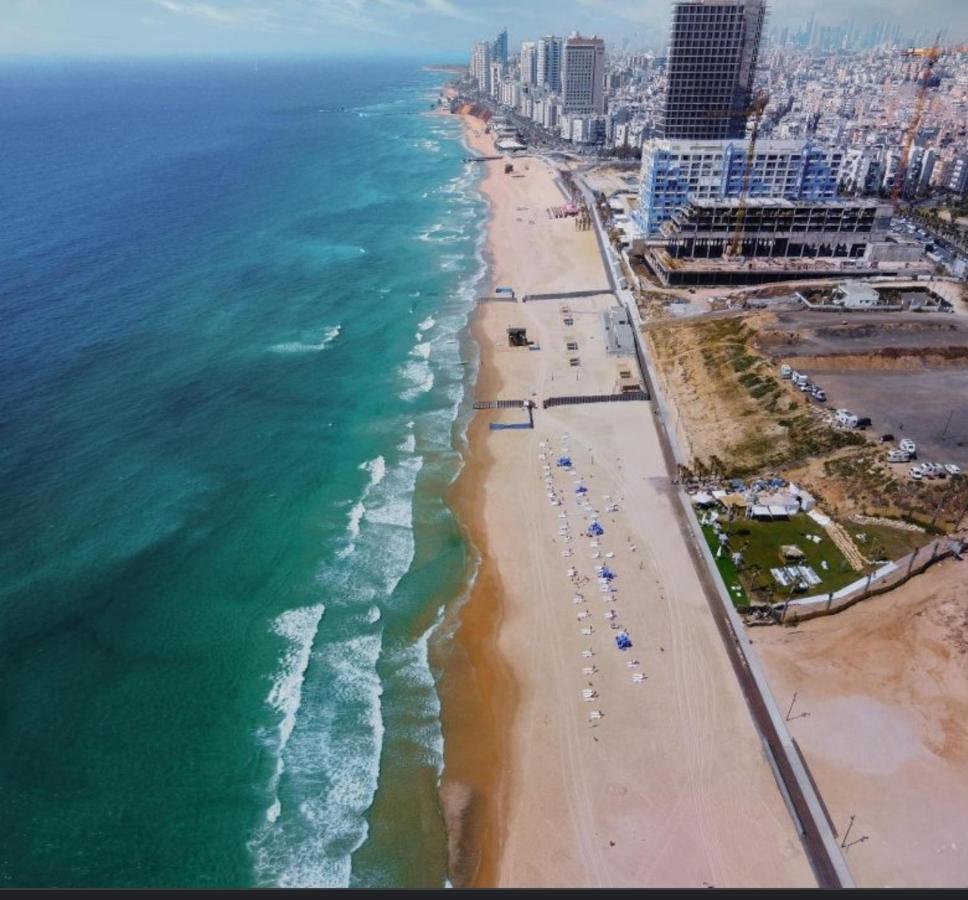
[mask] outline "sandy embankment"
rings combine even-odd
[[[463,610],[443,686],[446,748],[443,799],[452,830],[454,883],[484,886],[786,886],[814,884],[807,861],[772,776],[710,613],[678,521],[650,404],[626,403],[538,409],[535,430],[489,432],[488,422],[521,420],[521,410],[478,412],[470,431],[471,457],[455,491],[455,506],[484,558],[477,584]],[[482,354],[478,399],[523,398],[614,391],[618,363],[604,353],[600,315],[614,300],[605,295],[570,302],[574,324],[566,327],[558,300],[480,305],[472,326]],[[606,279],[592,231],[577,231],[571,219],[549,219],[546,209],[564,202],[545,163],[532,158],[514,160],[516,177],[505,175],[502,162],[489,163],[483,189],[492,204],[491,283],[512,285],[518,295],[606,287]],[[590,513],[574,490],[579,480],[553,462],[566,447],[605,532],[597,547],[584,535]],[[541,350],[507,347],[505,328],[521,324]],[[594,568],[604,561],[617,573],[616,594],[601,591]],[[479,122],[470,119],[468,139],[479,153],[493,149]],[[628,629],[635,647],[624,654],[615,646],[613,622]]]
[[[751,636],[784,714],[797,691],[789,728],[803,751],[835,826],[843,837],[852,815],[857,816],[849,833],[846,859],[858,886],[963,887],[968,881],[968,593],[965,589],[968,564],[948,559],[893,593],[858,605],[832,617],[810,620],[793,629],[759,628]]]

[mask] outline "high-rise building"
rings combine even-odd
[[[964,195],[968,189],[968,157],[964,156],[959,156],[950,161],[944,172],[943,186],[945,190],[950,191],[958,195]]]
[[[479,92],[490,96],[491,88],[491,66],[492,58],[490,42],[482,41],[474,45],[471,61],[471,76],[477,80]]]
[[[507,29],[503,28],[498,34],[494,42],[493,48],[492,59],[502,65],[502,69],[506,70],[508,61],[508,38]]]
[[[827,149],[800,141],[758,141],[755,149],[748,178],[746,174],[748,141],[669,141],[651,140],[643,149],[639,207],[634,216],[646,236],[654,236],[677,208],[684,207],[692,199],[725,199],[738,197],[746,183],[749,198],[780,199],[792,201],[829,201],[835,199],[844,155],[840,150]]]
[[[501,84],[503,80],[504,69],[501,63],[496,60],[492,60],[490,67],[490,77],[488,93],[493,98],[497,99],[500,95]]]
[[[540,39],[537,43],[536,79],[538,84],[557,94],[561,89],[561,62],[563,42],[562,38],[548,35]]]
[[[537,75],[537,43],[533,41],[527,41],[522,43],[520,60],[521,74],[521,83],[528,85],[538,84]]]
[[[745,133],[761,36],[766,12],[765,0],[676,0],[668,62],[668,87],[657,130],[660,137],[671,139],[708,140],[743,138]]]
[[[562,54],[561,77],[561,95],[563,112],[604,113],[604,76],[605,54],[604,41],[597,37],[586,38],[574,33],[565,41]]]

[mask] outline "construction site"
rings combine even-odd
[[[643,231],[631,248],[649,278],[665,287],[764,284],[816,278],[929,277],[936,265],[922,250],[888,233],[895,206],[911,192],[906,173],[925,110],[934,64],[947,52],[962,52],[965,48],[936,46],[905,50],[905,55],[923,60],[914,112],[903,136],[899,162],[893,177],[890,202],[836,197],[836,184],[842,156],[810,145],[770,141],[758,145],[759,126],[770,97],[761,91],[746,110],[709,110],[706,119],[740,115],[749,122],[748,138],[722,147],[698,142],[658,142],[643,155],[642,202],[636,218]]]

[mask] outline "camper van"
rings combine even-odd
[[[800,386],[809,382],[809,376],[804,373],[793,372],[791,377],[793,382],[798,386]]]
[[[853,428],[857,427],[858,423],[858,417],[846,409],[838,409],[836,413],[836,423],[842,427]]]
[[[780,368],[780,375],[782,379],[790,379],[792,376],[792,369],[788,364],[783,364]]]
[[[909,461],[911,457],[905,450],[899,449],[894,449],[889,451],[887,459],[891,463],[904,463]]]
[[[899,449],[907,453],[910,458],[916,458],[916,445],[914,441],[910,439],[903,439],[899,444]]]

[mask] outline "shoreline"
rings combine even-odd
[[[487,422],[474,410],[466,427],[463,467],[445,498],[477,565],[471,564],[466,579],[471,582],[465,601],[446,615],[453,635],[447,647],[435,646],[435,654],[442,659],[443,674],[438,687],[441,699],[441,725],[444,736],[444,766],[440,780],[440,804],[448,836],[449,877],[456,887],[484,887],[496,884],[500,851],[503,842],[505,801],[510,786],[505,766],[509,751],[511,729],[519,692],[510,667],[496,645],[503,612],[503,589],[496,563],[487,553],[486,526],[477,499],[486,487],[494,461],[486,445]],[[476,305],[460,338],[462,345],[473,344],[478,350],[478,369],[470,391],[471,401],[500,391],[503,383],[498,368],[492,364],[493,347],[480,325],[480,307]],[[480,283],[484,294],[495,281],[492,242],[493,213],[492,200],[485,188],[486,172],[477,188],[488,207],[483,256],[485,271]],[[473,127],[466,116],[460,116],[465,146],[473,153]]]

